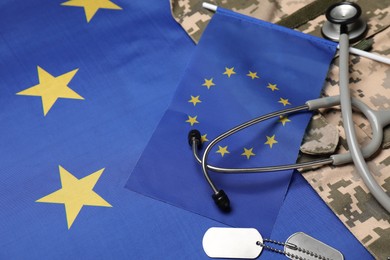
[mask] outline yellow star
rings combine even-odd
[[[287,116],[280,116],[279,122],[281,122],[284,127],[287,122],[291,122],[292,121],[288,119]]]
[[[230,78],[232,74],[236,74],[235,70],[234,72],[234,67],[230,68],[225,67],[225,72],[222,74],[226,75]]]
[[[79,70],[77,69],[69,72],[56,77],[53,76],[38,66],[37,68],[38,70],[39,84],[29,88],[17,93],[17,95],[36,96],[40,96],[42,100],[43,110],[45,116],[49,111],[54,104],[59,98],[80,99],[85,99],[67,86],[77,72]]]
[[[257,76],[257,72],[253,72],[249,71],[250,72],[246,75],[252,78],[252,80],[256,78],[259,78],[259,76]]]
[[[84,9],[88,24],[99,9],[109,9],[122,10],[122,8],[108,0],[70,0],[68,1],[63,3],[60,5],[66,6],[83,7]]]
[[[191,95],[191,99],[187,102],[193,103],[193,104],[195,107],[197,103],[201,103],[202,102],[199,98],[201,97],[199,95],[195,97]]]
[[[209,141],[207,138],[207,134],[205,134],[201,136],[201,142],[203,143]]]
[[[267,140],[265,143],[266,145],[267,143],[270,147],[271,149],[273,145],[274,144],[278,143],[275,139],[275,135],[271,136],[273,137],[266,136]]]
[[[255,154],[253,152],[253,148],[248,149],[244,148],[244,152],[240,155],[246,156],[248,160],[249,159],[250,159],[251,156],[255,156]]]
[[[284,105],[284,106],[289,105],[291,105],[288,100],[289,99],[285,99],[281,98],[280,99],[278,102]]]
[[[93,173],[81,179],[78,179],[66,170],[61,166],[59,166],[60,175],[62,188],[38,200],[35,202],[64,204],[65,208],[68,227],[69,230],[77,216],[81,210],[83,206],[95,206],[112,207],[111,205],[96,193],[93,189],[104,170],[104,168]]]
[[[230,153],[227,149],[228,146],[223,147],[219,146],[219,148],[217,152],[215,153],[220,153],[222,157],[226,154]]]
[[[191,117],[192,116],[188,116],[188,120],[184,121],[190,123],[192,127],[195,123],[199,123],[197,120],[197,116]]]
[[[272,91],[279,90],[277,87],[277,85],[275,84],[268,83],[267,89],[268,88],[272,90]]]
[[[202,84],[202,86],[206,86],[209,90],[211,86],[215,86],[215,84],[213,82],[213,78],[209,79],[210,80],[206,79],[205,80],[204,84]]]

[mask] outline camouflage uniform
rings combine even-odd
[[[367,189],[353,165],[349,164],[340,167],[328,166],[302,171],[305,178],[338,217],[355,236],[372,254],[376,259],[386,259],[390,254],[390,215],[385,209],[381,207]],[[374,110],[390,109],[390,66],[356,56],[351,56],[350,83],[351,94],[365,103]],[[340,153],[346,152],[347,146],[339,107],[325,109],[315,116],[309,126],[301,148],[300,160],[305,161],[313,158],[326,157],[333,152]],[[295,1],[291,0],[222,0],[209,2],[246,15],[273,22],[278,22],[282,21],[301,8],[313,2],[312,0]],[[358,0],[357,3],[362,7],[363,15],[368,21],[369,30],[365,39],[369,39],[373,52],[390,57],[390,0]],[[212,15],[211,11],[205,10],[201,7],[202,1],[194,0],[171,0],[171,7],[173,15],[196,43]],[[390,148],[390,127],[384,133],[383,147],[368,164],[371,171],[375,178],[385,191],[390,195]],[[323,92],[323,96],[330,96],[339,94],[338,78],[338,60],[336,57],[330,69]],[[371,128],[367,120],[360,113],[354,113],[354,119],[357,135],[363,146],[371,140]],[[325,20],[323,16],[319,16],[296,28],[306,33],[321,36],[320,30]]]
[[[210,0],[209,3],[247,15],[260,19],[272,22],[275,22],[314,1],[312,0],[303,0],[299,1],[289,0],[270,0],[266,1],[262,0]],[[190,0],[171,0],[171,8],[173,16],[179,24],[180,23],[194,41],[198,42],[202,33],[212,16],[212,12],[201,7],[203,2],[204,1]]]

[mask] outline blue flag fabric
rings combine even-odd
[[[134,1],[110,0],[122,9],[99,8],[93,15],[93,9],[77,6],[76,1],[60,0],[23,1],[3,0],[0,4],[0,139],[1,147],[0,170],[0,259],[208,259],[202,248],[202,237],[207,229],[221,224],[125,189],[124,185],[168,104],[195,46],[179,26],[172,20],[168,1]],[[317,209],[325,206],[315,192],[301,192],[303,188],[311,189],[303,183],[293,184],[295,193],[289,193],[274,231],[276,240],[284,240],[295,230],[304,231],[328,243],[334,240],[336,231],[338,241],[344,242],[342,249],[347,259],[368,259],[365,250],[339,222],[337,230],[326,228],[325,222],[335,228],[338,220],[334,215]],[[75,218],[63,204],[54,202],[57,191],[70,182],[78,183],[75,178],[84,184],[96,182],[89,195],[99,199],[89,204],[106,204],[101,206],[83,205]],[[57,78],[74,92],[70,91],[75,98],[59,98],[50,107],[50,99],[44,99],[48,111],[45,115],[41,96],[33,96],[30,88]],[[309,207],[296,207],[303,196],[312,196]],[[260,259],[277,259],[278,255],[264,250]],[[87,5],[89,1],[78,1]]]
[[[0,4],[0,140],[1,147],[0,166],[0,259],[206,259],[200,241],[208,227],[215,225],[212,221],[140,195],[123,188],[129,175],[169,102],[195,45],[172,19],[168,1],[81,1],[53,0],[29,1],[3,0]],[[93,2],[106,4],[95,10]]]
[[[183,77],[171,104],[158,126],[130,178],[127,187],[133,190],[232,226],[259,228],[264,236],[269,236],[282,203],[290,181],[292,171],[246,175],[228,175],[211,173],[216,185],[227,193],[231,201],[233,210],[228,214],[222,214],[217,208],[211,198],[212,191],[204,179],[200,166],[195,161],[187,140],[187,133],[192,129],[200,130],[204,145],[223,132],[254,117],[278,110],[304,104],[308,100],[318,97],[336,48],[336,44],[218,8],[207,28]],[[311,114],[302,113],[277,118],[259,124],[224,140],[211,150],[209,163],[225,167],[252,167],[262,165],[273,165],[295,163],[303,134]]]

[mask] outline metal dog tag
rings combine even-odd
[[[320,241],[315,239],[308,235],[302,232],[297,232],[292,235],[288,238],[284,247],[285,252],[295,256],[292,257],[286,254],[290,259],[296,259],[296,256],[301,257],[304,259],[313,260],[318,260],[320,255],[324,259],[343,260],[344,258],[341,252],[331,247]]]
[[[263,243],[263,239],[260,233],[256,229],[252,228],[220,228],[215,227],[208,229],[204,235],[202,243],[204,251],[209,257],[216,258],[226,258],[253,259],[257,258],[260,254],[263,248],[257,244],[258,242]]]

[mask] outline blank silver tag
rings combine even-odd
[[[253,259],[257,258],[260,254],[263,248],[257,244],[258,241],[264,243],[261,235],[256,229],[250,228],[219,228],[215,227],[207,230],[203,238],[203,248],[205,252],[209,257],[216,258],[226,258]]]
[[[318,240],[317,240],[302,232],[297,232],[290,236],[287,240],[284,249],[286,252],[305,259],[312,260],[319,260],[318,255],[326,259],[339,260],[343,260],[344,258],[341,252],[329,246]],[[297,250],[298,247],[305,250],[307,252]],[[296,257],[288,257],[291,259],[296,259]],[[295,249],[290,245],[295,245],[296,247]],[[311,251],[314,255],[309,254]],[[315,255],[317,253],[317,258]],[[307,251],[310,251],[308,254]]]

